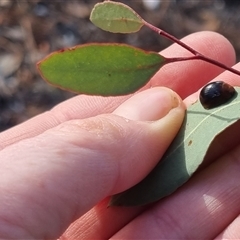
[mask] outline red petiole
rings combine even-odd
[[[185,49],[192,53],[195,56],[187,57],[168,58],[166,58],[168,62],[174,62],[192,60],[201,60],[212,64],[221,68],[229,71],[235,74],[240,76],[240,71],[237,70],[227,66],[226,65],[215,60],[207,57],[197,51],[170,34],[154,26],[142,19],[144,25],[146,26],[155,32],[164,37],[181,46]]]

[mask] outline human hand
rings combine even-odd
[[[225,211],[229,210],[226,206],[230,200],[231,212],[217,221],[230,223],[238,213],[237,202],[238,191],[230,192],[233,187],[237,188],[237,169],[233,161],[230,176],[236,179],[235,185],[229,177],[222,178],[222,173],[212,172],[212,166],[201,172],[187,184],[174,194],[148,208],[143,207],[131,208],[106,208],[108,195],[124,190],[139,181],[151,170],[172,140],[180,126],[184,113],[184,107],[179,98],[169,90],[161,88],[154,88],[131,97],[127,96],[115,98],[109,98],[78,96],[59,105],[51,111],[41,115],[0,135],[1,148],[0,157],[1,161],[0,190],[1,211],[0,216],[1,225],[0,230],[1,238],[57,238],[72,221],[79,218],[60,238],[65,239],[105,239],[115,235],[112,239],[155,238],[161,239],[186,238],[211,238],[212,234],[220,233],[227,225],[217,225],[217,230],[212,228],[212,214],[217,214],[217,217]],[[163,68],[160,75],[156,75],[146,87],[162,85],[171,87],[184,97],[195,91],[201,86],[219,74],[221,70],[204,63],[188,62],[179,64],[172,64]],[[212,51],[207,54],[229,65],[234,64],[234,54],[230,45],[221,36],[211,33],[199,33],[188,37],[184,39],[201,52]],[[210,198],[204,203],[203,193],[211,197],[226,191],[231,193],[222,200]],[[185,51],[180,50],[178,46],[173,46],[163,52],[164,57],[171,53],[183,55]],[[239,81],[237,77],[225,72],[220,79],[226,81],[232,76],[232,83]],[[213,181],[211,185],[212,196],[206,182]],[[185,102],[191,102],[196,97],[192,96]],[[221,160],[216,162],[214,166],[226,162]],[[218,177],[220,182],[214,182]],[[225,169],[219,168],[226,174]],[[204,76],[199,75],[204,71]],[[207,177],[202,178],[202,174]]]

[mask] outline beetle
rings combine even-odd
[[[234,87],[229,84],[222,81],[217,81],[215,82],[211,82],[204,86],[200,92],[199,99],[202,105],[205,109],[209,109],[214,108],[223,104],[227,102],[236,94],[236,89],[235,91]]]

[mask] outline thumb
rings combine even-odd
[[[115,151],[115,156],[121,156],[119,161],[117,161],[123,165],[118,165],[123,169],[120,169],[117,181],[114,187],[112,194],[125,190],[134,185],[144,178],[153,168],[158,162],[176,135],[181,125],[184,116],[185,108],[179,96],[170,89],[162,87],[157,87],[139,93],[125,102],[116,109],[113,113],[126,118],[125,123],[121,126],[119,130],[124,138],[121,138],[122,141],[121,146],[118,150],[119,154]],[[133,121],[128,121],[130,119]]]
[[[125,190],[140,181],[156,164],[176,134],[182,122],[184,114],[184,106],[178,96],[170,90],[165,88],[153,88],[137,94],[118,107],[113,114],[107,114],[81,120],[72,120],[61,124],[31,139],[27,139],[5,148],[0,153],[0,193],[0,220],[1,224],[0,231],[0,238],[56,238],[66,229],[71,222],[78,218],[106,196]]]

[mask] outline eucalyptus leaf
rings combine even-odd
[[[106,2],[96,4],[93,9],[90,16],[90,20],[98,27],[106,31],[112,32],[115,33],[130,33],[139,31],[144,24],[143,25],[142,19],[135,11],[128,6],[119,2],[105,1]]]
[[[176,137],[162,158],[157,165],[149,175],[139,183],[131,188],[121,193],[112,196],[109,205],[112,206],[135,206],[142,205],[154,202],[164,197],[169,195],[186,182],[198,168],[203,161],[208,149],[214,138],[227,128],[238,121],[240,118],[240,88],[236,88],[237,93],[234,98],[225,104],[211,110],[207,110],[203,108],[199,101],[192,105],[187,109],[186,116],[182,126]]]
[[[52,85],[77,93],[106,96],[117,96],[132,93],[143,87],[165,62],[165,58],[154,52],[149,52],[124,44],[85,44],[72,48],[59,51],[51,54],[37,64],[38,69],[42,77]]]

